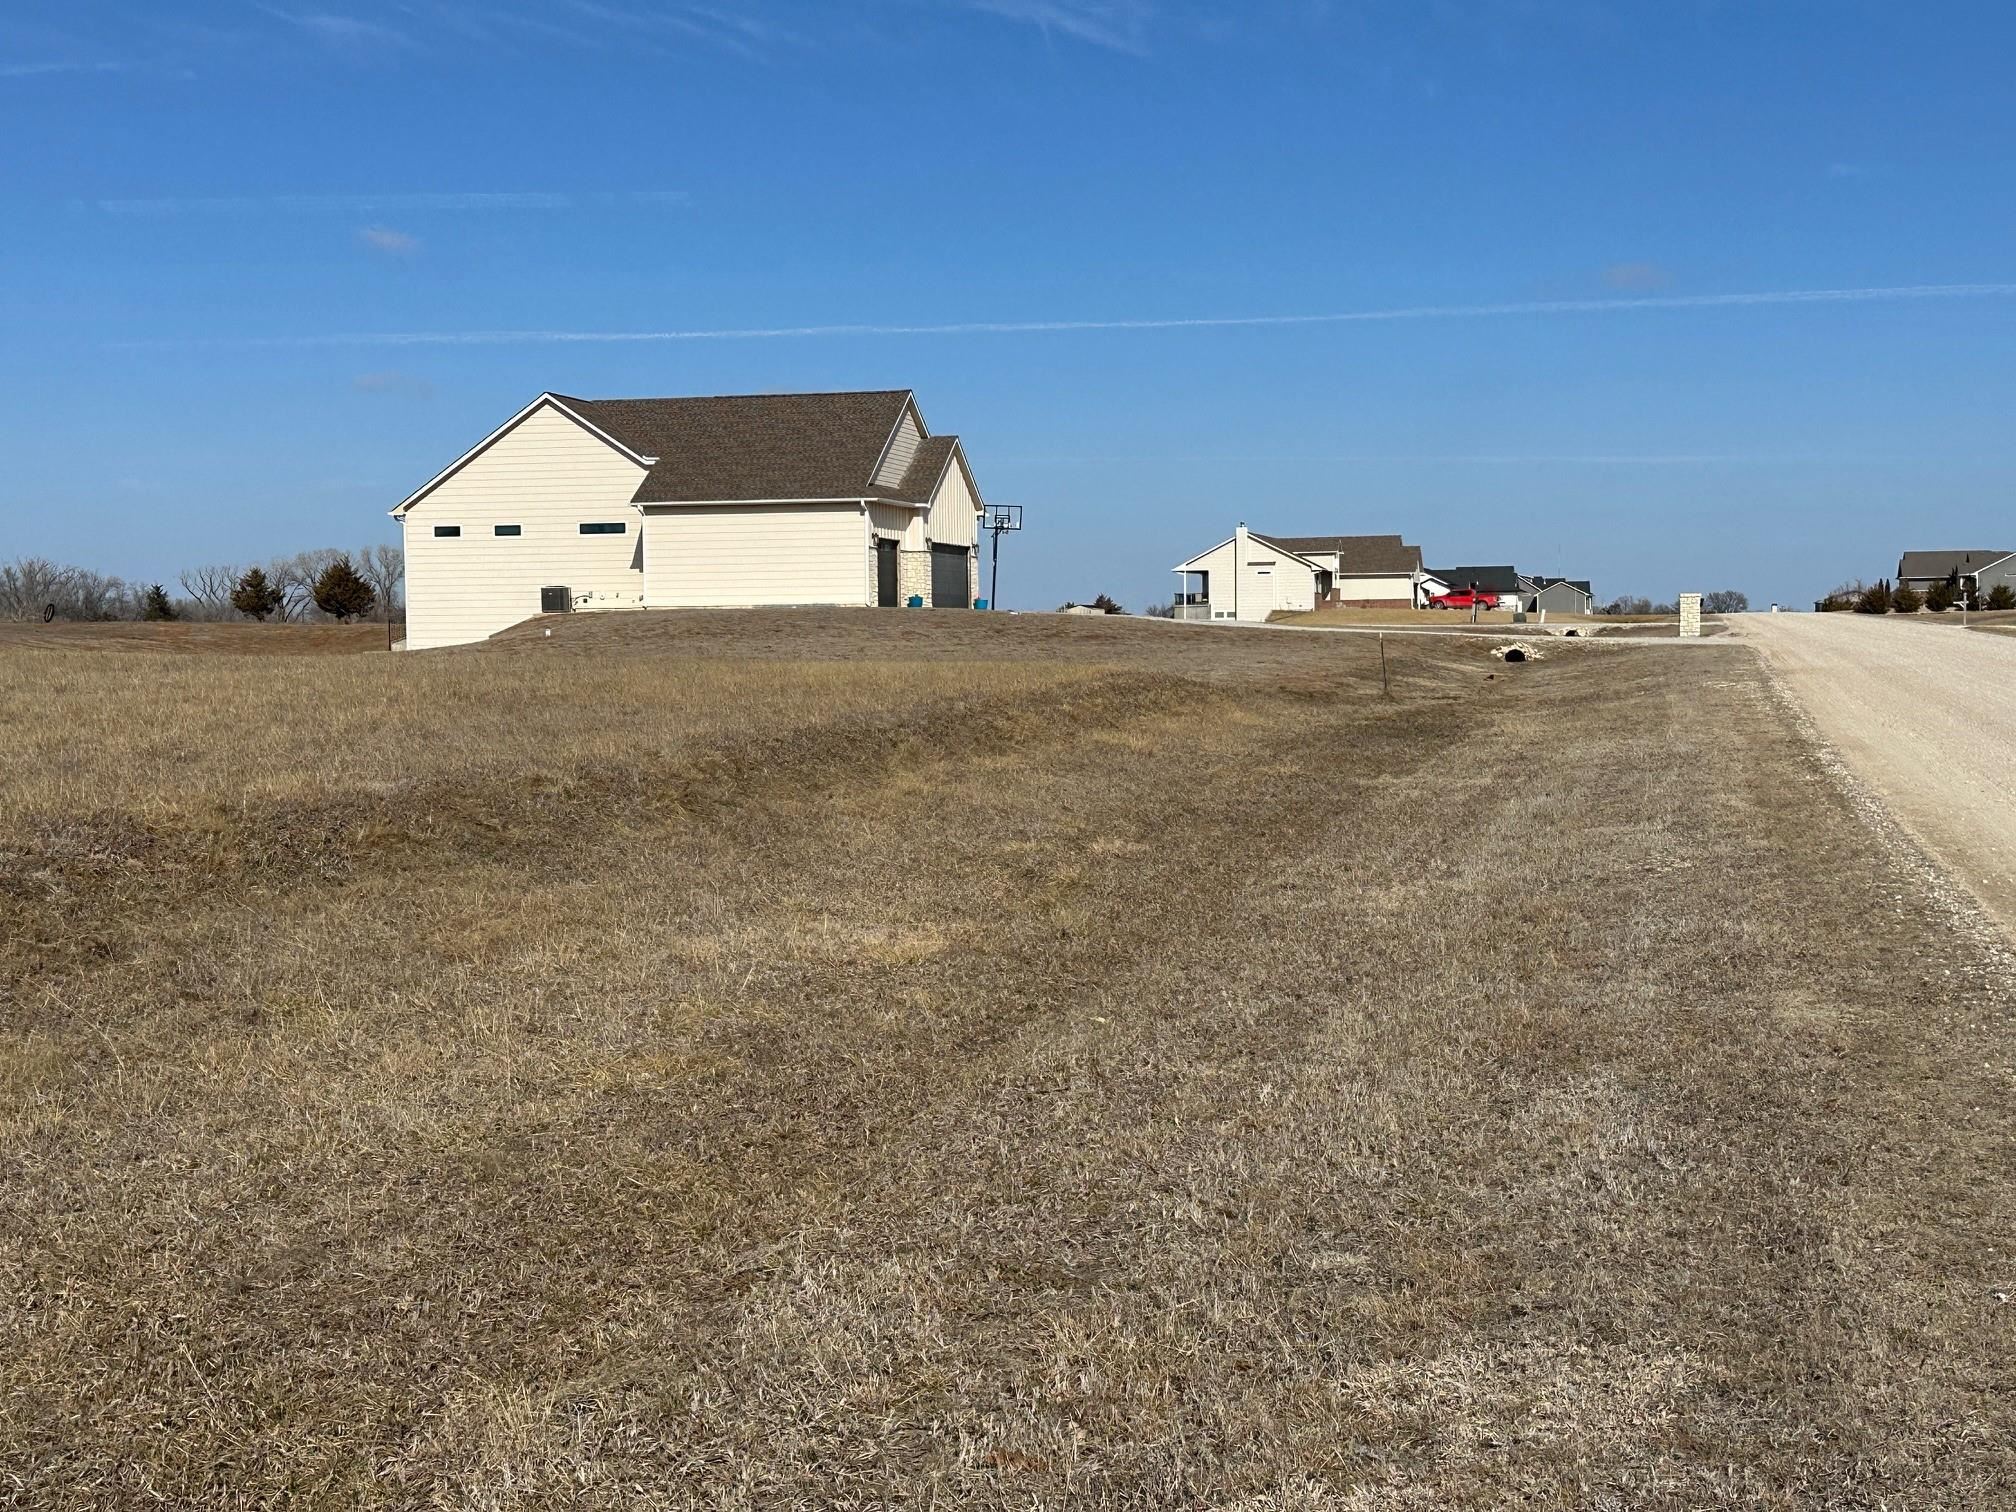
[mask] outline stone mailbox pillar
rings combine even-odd
[[[1698,638],[1701,634],[1701,615],[1702,595],[1698,593],[1681,593],[1678,600],[1679,618],[1679,635],[1684,638]]]

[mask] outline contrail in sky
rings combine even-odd
[[[121,346],[339,347],[368,346],[389,347],[713,342],[850,337],[940,336],[1292,327],[1674,310],[2016,298],[2016,283],[1971,283],[1623,298],[1599,298],[1456,305],[1424,305],[1327,313],[1118,319],[825,324],[765,327],[697,328],[628,331],[508,330],[361,333],[126,342]]]

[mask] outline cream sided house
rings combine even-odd
[[[546,610],[811,605],[970,607],[976,596],[979,495],[957,436],[931,436],[910,390],[690,398],[586,400],[545,393],[391,511],[404,527],[409,650],[474,642]]]
[[[1407,545],[1399,535],[1291,537],[1253,533],[1241,522],[1232,537],[1172,568],[1180,577],[1174,612],[1178,619],[1264,621],[1273,613],[1312,609],[1323,603],[1359,607],[1415,607],[1424,601],[1429,584],[1418,547]]]

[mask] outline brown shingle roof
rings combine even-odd
[[[1298,553],[1338,553],[1341,575],[1411,573],[1421,568],[1421,553],[1419,547],[1406,545],[1400,535],[1370,535],[1348,536],[1334,535],[1309,537],[1269,536],[1270,540],[1280,547]]]
[[[935,436],[922,441],[902,482],[894,487],[881,490],[884,496],[906,502],[929,503],[934,489],[958,443],[957,436]]]
[[[554,395],[561,403],[635,453],[657,459],[634,498],[635,503],[871,498],[889,492],[875,487],[871,477],[910,398],[909,390],[676,398],[588,400]]]

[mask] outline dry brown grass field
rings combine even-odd
[[[1504,669],[1469,639],[1393,638],[1387,698],[1373,639],[1031,617],[802,612],[578,617],[467,650],[385,659],[0,645],[0,1185],[0,1503],[39,1507],[1683,1507],[2009,1506],[2016,1167],[2008,960],[1939,911],[1836,787],[1742,646],[1694,655],[1596,642]]]

